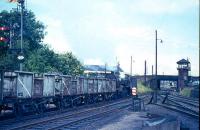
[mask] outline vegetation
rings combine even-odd
[[[192,88],[184,87],[180,92],[181,95],[183,96],[190,97],[191,93],[191,91],[194,89]]]
[[[40,72],[53,72],[62,73],[68,75],[78,75],[83,73],[83,67],[79,60],[71,53],[73,52],[67,52],[63,54],[57,54],[46,45],[43,42],[44,37],[46,33],[45,30],[45,26],[41,22],[36,20],[34,13],[26,10],[24,13],[23,39],[23,54],[25,58],[23,65],[24,65],[23,70],[27,71]],[[16,49],[20,50],[20,14],[17,10],[13,10],[9,12],[5,11],[0,12],[0,26],[5,26],[10,28],[12,33],[12,48],[10,49]],[[18,70],[19,68],[19,63],[17,59],[18,54],[19,55],[20,51],[15,50],[10,53],[7,52],[6,55],[1,55],[0,58],[0,67],[8,70]]]
[[[152,92],[152,89],[151,88],[146,86],[140,82],[138,82],[137,87],[137,91],[139,94],[143,94],[147,93]]]

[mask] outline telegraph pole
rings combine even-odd
[[[155,79],[154,86],[155,84],[154,88],[155,86],[154,90],[153,101],[155,103],[157,103],[157,86],[158,88],[157,83],[157,29],[155,32]]]
[[[21,20],[20,34],[20,52],[17,57],[18,61],[19,59],[20,65],[20,70],[21,72],[23,68],[22,63],[23,58],[24,60],[23,51],[23,17],[25,5],[24,6],[25,0],[8,0],[10,3],[15,2],[16,2],[20,5],[21,9],[21,15],[20,22]],[[11,42],[10,40],[10,44],[11,46]]]
[[[146,81],[147,69],[146,64],[146,60],[145,60],[144,73],[144,83],[146,87]]]
[[[131,61],[130,72],[131,77],[132,75],[132,55],[131,57]]]
[[[157,43],[158,39],[162,44],[163,41],[162,40],[157,38],[157,30],[155,30],[155,85],[154,83],[155,87],[154,94],[154,99],[153,97],[154,101],[153,99],[154,103],[157,103],[157,93],[158,89],[157,76]]]
[[[157,77],[157,41],[159,40],[161,44],[163,41],[162,39],[158,39],[157,36],[157,29],[155,32],[156,37],[155,35],[155,77]]]
[[[107,67],[107,63],[105,63],[105,77],[106,75]]]
[[[21,45],[20,43],[20,49],[21,49],[20,53],[22,53],[22,49],[23,37],[23,11],[24,1],[21,1],[20,5],[21,3],[21,30],[20,28],[21,36],[21,43],[20,41]],[[20,71],[22,71],[22,63],[20,63]]]
[[[156,55],[155,60],[155,78],[157,78],[157,29],[155,32],[156,37],[155,35],[156,39],[155,44],[155,57]]]
[[[20,71],[22,71],[23,70],[22,61],[24,59],[23,52],[22,47],[23,49],[23,21],[24,7],[24,1],[26,0],[18,0],[18,1],[21,6],[21,26],[20,31],[21,35],[20,48],[20,54],[17,56],[19,57],[17,57],[20,62],[19,67],[20,65]]]
[[[3,100],[3,93],[4,79],[4,73],[3,69],[4,68],[0,69],[0,81],[1,79],[0,86],[0,104]]]

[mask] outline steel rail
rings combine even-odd
[[[199,114],[199,112],[195,110],[194,110],[191,108],[184,105],[171,100],[170,101],[175,104],[167,103],[167,104],[181,108],[185,110],[187,110],[196,114]]]
[[[197,100],[191,99],[193,98],[189,99],[191,98],[179,97],[171,95],[169,95],[169,97],[179,99],[177,100],[182,100],[195,103],[198,104],[199,104],[199,101]]]
[[[157,105],[171,110],[182,113],[186,115],[190,116],[194,118],[198,118],[199,120],[199,113],[184,106],[179,104],[175,101],[172,101],[177,105],[171,104],[167,103],[169,104],[158,104],[158,103],[154,105]],[[163,96],[159,96],[162,97],[163,99]]]
[[[190,105],[197,108],[199,107],[199,104],[193,102],[180,99],[172,98],[173,97],[168,97],[168,100],[173,101],[181,102],[182,103]]]
[[[199,103],[199,99],[189,97],[178,95],[170,95],[168,96],[173,96],[174,97],[183,99],[191,101],[198,103]]]
[[[162,107],[163,107],[167,109],[173,110],[174,111],[179,112],[194,118],[198,118],[199,120],[199,114],[195,114],[188,111],[183,110],[176,107],[171,106],[163,104],[154,104]]]
[[[21,117],[23,118],[18,118],[17,116],[17,119],[14,115],[10,115],[12,116],[7,118],[3,116],[0,117],[1,118],[6,118],[1,120],[0,119],[0,124],[11,122],[16,123],[16,122],[20,122],[25,120],[29,120],[37,118],[40,118],[42,114],[42,116],[47,116],[52,115],[59,114],[67,112],[69,112],[73,111],[77,109],[81,109],[89,107],[95,107],[99,105],[105,105],[103,104],[113,103],[114,101],[117,102],[121,101],[130,100],[130,98],[123,98],[121,99],[114,100],[102,102],[90,104],[85,104],[80,106],[68,108],[57,109],[46,111],[43,113],[33,115],[33,114],[28,115],[24,116]]]
[[[95,114],[90,115],[85,117],[80,118],[80,119],[65,123],[48,129],[46,130],[55,130],[60,129],[64,127],[65,128],[68,126],[73,126],[71,125],[77,124],[81,122],[87,120],[92,120],[90,121],[95,120],[97,119],[95,118],[104,117],[106,115],[113,113],[118,112],[121,110],[119,109],[125,108],[131,105],[131,103],[118,108],[114,108],[110,110],[106,110],[106,111]]]
[[[41,120],[27,124],[26,124],[12,128],[10,128],[10,130],[14,130],[21,129],[30,128],[31,126],[40,125],[38,124],[43,124],[53,121],[58,120],[62,118],[62,119],[67,118],[72,118],[74,116],[86,113],[92,113],[92,111],[100,110],[100,109],[104,108],[108,109],[106,108],[110,107],[124,103],[128,102],[130,99],[126,99],[125,101],[121,101],[119,102],[106,105],[94,108],[88,109],[83,111],[71,113],[72,114],[63,115],[56,117],[51,117],[50,119],[50,117],[47,119]]]
[[[193,102],[195,101],[190,101],[186,99],[187,100],[183,99],[174,97],[170,95],[168,95],[167,100],[179,102],[181,102],[185,104],[192,105],[194,107],[199,107],[199,103]],[[162,98],[164,98],[164,95],[161,95]]]

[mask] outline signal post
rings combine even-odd
[[[134,112],[141,111],[141,99],[138,97],[137,92],[137,86],[136,88],[135,86],[131,88],[132,98],[132,107]]]
[[[2,60],[2,58],[6,55],[9,48],[9,38],[8,38],[10,34],[8,33],[10,33],[9,30],[10,30],[9,28],[4,26],[0,26],[0,60]],[[0,105],[3,99],[3,94],[4,78],[4,68],[5,70],[4,66],[0,66]]]

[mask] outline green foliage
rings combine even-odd
[[[83,74],[83,67],[80,62],[72,53],[73,52],[71,52],[67,53],[58,55],[58,70],[61,72],[63,72],[63,74],[70,75],[76,75]]]
[[[38,21],[36,21],[35,15],[30,11],[24,11],[24,16],[23,21],[24,19],[23,34],[23,53],[25,58],[28,58],[31,53],[35,50],[41,48],[42,48],[42,46],[41,42],[45,35],[44,28],[45,30],[45,26],[41,23]],[[11,42],[12,43],[10,49],[20,49],[20,23],[21,25],[20,16],[20,12],[19,12],[16,10],[11,10],[10,12],[6,11],[4,11],[0,12],[0,26],[2,26],[9,27],[11,31],[11,37],[12,35]],[[17,70],[15,69],[19,68],[19,64],[17,62],[17,57],[20,51],[13,51],[12,54],[11,54],[7,52],[5,53],[4,51],[4,55],[1,55],[1,59],[0,66],[4,66],[2,67],[6,69],[10,69]]]
[[[23,53],[25,58],[23,70],[28,71],[44,73],[47,72],[53,72],[62,73],[66,75],[78,75],[83,74],[83,67],[79,60],[70,52],[66,52],[65,54],[57,54],[46,45],[42,44],[42,41],[46,33],[45,32],[45,27],[41,22],[37,21],[33,12],[29,11],[25,10],[27,11],[24,11],[24,15],[23,38]],[[0,12],[0,25],[10,27],[12,32],[12,48],[10,49],[20,49],[20,12],[13,10],[10,12],[4,11]],[[18,57],[19,52],[15,51],[10,54],[8,53],[5,55],[1,55],[0,58],[0,67],[8,69],[17,70],[19,69],[19,64],[17,60],[17,55]]]
[[[137,91],[140,95],[141,94],[152,92],[152,89],[149,87],[145,86],[140,82],[138,82],[137,87]]]
[[[32,51],[41,47],[42,47],[41,42],[45,35],[44,28],[45,30],[45,27],[41,22],[37,21],[33,12],[25,10],[24,12],[23,19],[23,47],[25,51],[25,54],[28,54],[28,52]],[[21,16],[19,11],[13,10],[10,12],[4,11],[0,12],[0,21],[1,21],[0,25],[5,26],[10,28],[12,32],[12,47],[16,48],[20,48],[20,24],[21,26],[20,16]]]
[[[188,88],[186,87],[184,88],[180,91],[181,96],[182,95],[183,96],[190,97],[191,92],[193,88]]]
[[[81,64],[77,59],[71,52],[63,54],[56,54],[46,46],[42,48],[37,50],[30,55],[28,60],[25,63],[27,70],[37,72],[53,72],[62,73],[66,75],[78,75],[83,73],[83,68]]]
[[[54,71],[51,66],[50,60],[54,59],[54,52],[50,50],[48,49],[50,48],[44,47],[39,49],[38,49],[34,51],[30,54],[28,58],[25,62],[24,64],[25,64],[26,71],[31,71],[44,73],[42,72],[49,72]]]
[[[16,57],[10,54],[6,54],[8,55],[4,54],[0,56],[0,69],[4,68],[5,69],[12,70],[17,68],[17,66],[18,62]]]

